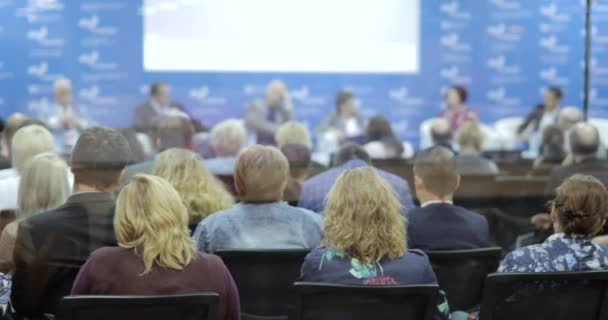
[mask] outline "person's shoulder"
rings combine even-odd
[[[107,261],[115,257],[120,257],[132,254],[132,250],[120,247],[101,247],[101,248],[94,250],[91,254],[89,259],[93,259],[103,261]]]
[[[407,185],[407,182],[401,177],[392,173],[376,168],[376,169],[380,175],[386,179],[390,184],[394,184]]]
[[[238,204],[234,206],[217,212],[210,215],[200,222],[199,226],[201,225],[207,228],[211,228],[220,224],[226,219],[231,216],[238,215],[243,211],[240,205]]]
[[[304,215],[306,217],[312,219],[316,221],[318,220],[320,221],[321,220],[321,216],[317,213],[305,208],[289,206],[290,205],[285,204],[286,210],[294,214]]]
[[[28,218],[20,223],[20,225],[29,228],[51,228],[51,226],[57,224],[61,224],[65,217],[64,216],[67,212],[67,208],[65,204],[55,208],[35,215]]]
[[[405,253],[404,257],[406,257],[414,259],[419,259],[428,260],[428,257],[425,252],[419,249],[407,249]]]

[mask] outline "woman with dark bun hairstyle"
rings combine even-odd
[[[556,233],[550,237],[542,244],[529,246],[516,250],[507,256],[501,264],[498,272],[554,272],[600,270],[608,270],[608,248],[592,243],[591,239],[600,232],[605,223],[608,210],[608,192],[603,184],[594,177],[586,175],[575,175],[565,180],[556,190],[557,194],[556,198],[550,202],[551,216]]]

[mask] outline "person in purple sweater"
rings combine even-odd
[[[240,318],[239,295],[232,276],[220,258],[214,255],[196,252],[188,227],[188,213],[177,192],[166,180],[151,175],[139,174],[132,178],[131,182],[124,188],[118,197],[114,225],[119,247],[105,247],[94,251],[81,269],[71,291],[72,295],[126,295],[145,294],[156,295],[213,292],[219,293],[218,320],[236,320]]]

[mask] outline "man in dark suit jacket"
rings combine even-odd
[[[453,205],[452,200],[453,193],[457,190],[460,180],[454,155],[449,149],[439,146],[435,146],[420,152],[415,159],[414,170],[416,194],[421,204],[420,208],[413,209],[408,212],[408,235],[410,248],[426,250],[447,250],[472,249],[491,246],[487,220],[482,216],[458,206]]]
[[[104,128],[93,128],[84,132],[80,137],[74,149],[70,163],[71,169],[74,175],[74,192],[63,205],[53,210],[36,215],[20,223],[14,253],[15,268],[11,298],[14,307],[19,315],[31,319],[43,319],[45,314],[55,314],[58,304],[63,296],[69,295],[77,273],[92,251],[105,246],[116,246],[116,240],[113,229],[114,201],[112,194],[119,184],[129,156],[129,146],[125,138],[116,130]]]
[[[608,186],[608,161],[597,159],[597,153],[601,143],[599,133],[595,127],[586,123],[579,123],[572,128],[569,135],[570,153],[566,161],[571,163],[564,166],[554,168],[551,173],[545,192],[549,195],[554,194],[557,187],[567,178],[575,174],[584,174],[593,176],[600,180],[604,185]]]

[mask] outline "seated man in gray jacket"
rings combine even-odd
[[[289,167],[287,159],[279,150],[273,147],[254,145],[244,150],[238,158],[235,173],[235,188],[238,196],[242,202],[229,209],[215,213],[201,222],[194,233],[194,237],[199,250],[205,252],[212,252],[223,249],[312,249],[319,245],[322,238],[322,222],[321,216],[308,210],[289,206],[286,202],[281,201],[287,182],[289,174]]]

